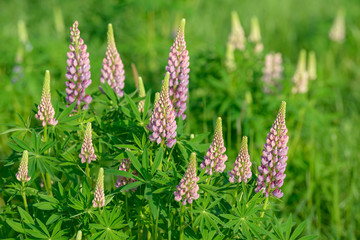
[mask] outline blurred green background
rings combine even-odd
[[[334,1],[322,0],[275,0],[209,1],[205,0],[173,1],[161,0],[155,1],[99,1],[95,0],[85,1],[64,0],[60,1],[0,1],[0,132],[7,130],[9,123],[18,123],[16,112],[25,118],[31,116],[34,120],[33,108],[40,100],[44,71],[49,68],[52,78],[52,98],[60,98],[65,89],[66,55],[69,43],[69,28],[75,20],[79,20],[79,28],[90,53],[90,57],[93,83],[90,87],[90,93],[98,90],[102,60],[105,55],[107,24],[113,23],[117,47],[125,66],[126,76],[125,92],[131,92],[135,90],[130,63],[135,63],[139,74],[143,77],[146,89],[159,90],[171,45],[181,18],[186,18],[186,40],[190,58],[190,111],[188,121],[188,131],[194,133],[211,132],[217,115],[224,117],[225,144],[227,145],[230,166],[236,157],[239,135],[244,134],[250,136],[250,154],[253,162],[259,164],[263,143],[282,99],[288,101],[287,126],[289,130],[289,157],[284,188],[285,195],[281,202],[276,203],[280,215],[288,216],[291,212],[297,221],[307,220],[306,233],[318,233],[321,239],[360,239],[360,192],[360,154],[357,146],[360,141],[360,67],[360,2],[351,0]],[[238,87],[230,93],[215,87],[211,82],[223,82],[230,77],[224,73],[224,64],[226,43],[231,29],[231,14],[232,9],[237,11],[247,37],[249,33],[251,17],[256,15],[259,19],[265,54],[272,51],[281,52],[284,60],[284,85],[290,85],[300,49],[313,50],[317,56],[317,80],[310,82],[308,93],[294,96],[280,93],[275,96],[266,96],[258,89],[251,88],[251,84],[243,85],[242,73],[251,72],[252,82],[260,79],[254,72],[261,72],[263,61],[258,61],[241,68],[238,75],[232,76]],[[331,42],[327,36],[337,11],[341,8],[346,12],[346,38],[343,44]],[[6,145],[8,134],[1,134],[0,139],[0,159],[4,161],[11,151]],[[250,98],[246,109],[232,106],[230,97],[242,101]],[[211,104],[219,100],[219,95],[222,102],[230,102],[229,106]]]

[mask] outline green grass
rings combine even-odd
[[[78,20],[82,37],[89,47],[93,82],[89,91],[97,91],[100,77],[100,70],[106,47],[107,22],[113,24],[117,46],[125,66],[126,76],[126,91],[134,91],[134,85],[131,70],[131,63],[135,63],[139,73],[143,77],[146,89],[160,90],[158,82],[162,79],[174,33],[181,18],[186,18],[186,39],[190,57],[190,104],[194,112],[201,111],[200,106],[208,106],[208,112],[198,120],[190,114],[191,125],[189,131],[196,133],[211,131],[219,109],[211,107],[211,102],[205,103],[200,96],[201,91],[208,91],[207,81],[216,76],[222,77],[219,72],[225,52],[225,46],[230,29],[230,11],[236,10],[248,37],[251,16],[259,17],[265,52],[276,51],[284,55],[286,81],[290,81],[300,49],[315,50],[318,62],[318,79],[310,84],[309,93],[303,96],[286,96],[288,104],[287,124],[290,138],[289,160],[284,187],[284,199],[278,206],[280,215],[288,216],[291,212],[297,221],[308,219],[306,232],[319,234],[320,238],[356,239],[360,237],[359,197],[360,185],[359,166],[360,156],[358,149],[360,116],[360,22],[360,5],[353,1],[315,1],[311,0],[297,1],[274,0],[254,1],[164,1],[109,1],[105,3],[93,0],[87,2],[79,1],[14,1],[0,2],[0,90],[0,123],[12,123],[17,121],[16,112],[26,118],[31,114],[34,103],[39,103],[44,70],[51,70],[53,99],[57,97],[56,91],[65,92],[66,54],[69,42],[68,29],[74,20]],[[242,122],[243,133],[250,136],[250,153],[253,161],[259,163],[263,143],[279,103],[253,102]],[[346,10],[346,41],[341,45],[333,43],[328,39],[328,33],[339,6]],[[24,69],[23,77],[15,83],[11,82],[17,51],[23,51],[23,58],[20,66]],[[229,160],[236,157],[236,133],[230,131],[226,142],[229,146]],[[23,20],[26,25],[29,43],[21,43],[18,34],[18,20]],[[0,135],[0,158],[5,160],[11,151],[6,145],[7,135]],[[4,125],[0,125],[1,132],[8,128]],[[60,12],[64,22],[56,17]],[[250,89],[251,94],[257,94]]]

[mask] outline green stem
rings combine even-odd
[[[264,203],[263,210],[263,211],[260,216],[262,219],[264,215],[268,204],[269,197],[267,197]]]
[[[21,193],[23,200],[25,209],[29,214],[28,207],[26,196],[25,188],[25,184],[26,183],[22,182],[22,188]]]
[[[185,209],[183,205],[181,206],[180,221],[180,238],[178,239],[183,240],[184,236],[184,211]]]
[[[46,176],[46,182],[47,180],[48,189],[49,193],[48,194],[52,196],[53,196],[52,190],[51,177],[49,173],[47,171]]]
[[[128,198],[126,190],[125,192],[125,199],[126,213],[126,217],[128,224],[129,222],[129,217],[128,208],[129,210],[128,205]],[[130,236],[131,238],[132,235],[131,228],[129,228]]]
[[[86,174],[89,179],[90,179],[90,171],[89,164],[90,163],[86,162]]]
[[[45,189],[48,194],[50,194],[48,188],[46,179],[44,173],[41,172],[41,174],[43,181]]]

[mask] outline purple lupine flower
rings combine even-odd
[[[167,146],[170,148],[176,143],[176,131],[177,127],[175,119],[175,111],[169,96],[169,73],[167,72],[164,79],[161,91],[159,100],[155,102],[153,113],[147,126],[147,129],[153,133],[149,137],[152,142],[156,141],[158,145],[164,141],[165,141]]]
[[[96,157],[94,149],[92,142],[92,130],[90,121],[87,125],[84,138],[83,144],[81,149],[81,153],[79,155],[80,159],[81,157],[81,162],[84,163],[86,162],[90,164],[91,162],[96,160]]]
[[[118,188],[122,186],[126,185],[133,182],[134,182],[138,181],[132,178],[127,178],[122,176],[118,176],[117,181],[115,184],[115,187]],[[124,171],[129,172],[131,163],[131,160],[128,158],[125,159],[124,158],[120,164],[119,169],[120,171]],[[133,175],[137,175],[136,171],[133,171],[132,173]],[[131,190],[133,191],[137,190],[136,189],[136,187]],[[125,190],[128,191],[130,190]]]
[[[94,194],[93,207],[98,207],[100,208],[104,206],[105,204],[104,184],[104,172],[103,168],[100,168],[99,171]]]
[[[112,24],[108,24],[108,31],[107,35],[108,39],[108,44],[107,48],[106,55],[103,60],[103,66],[101,70],[101,77],[100,79],[101,83],[105,84],[105,81],[112,88],[119,97],[123,97],[124,93],[123,89],[125,84],[124,82],[125,78],[125,74],[124,67],[123,63],[117,50],[114,37]],[[102,89],[100,85],[100,91]]]
[[[146,95],[144,86],[143,81],[141,77],[138,77],[138,82],[139,96],[140,98],[144,98]],[[142,100],[138,103],[138,109],[140,113],[143,113],[144,111],[145,100],[146,99]]]
[[[234,169],[232,169],[229,173],[230,177],[228,181],[232,183],[236,181],[240,183],[242,181],[247,184],[248,179],[250,179],[252,175],[251,168],[251,163],[249,153],[248,154],[247,138],[245,135],[242,140],[242,141],[239,153],[234,164]]]
[[[51,102],[50,85],[50,71],[46,70],[43,87],[41,100],[39,105],[38,106],[38,112],[35,116],[35,118],[41,121],[43,126],[50,125],[57,125],[58,121],[54,118],[55,112]]]
[[[276,119],[267,136],[266,142],[264,145],[263,154],[261,158],[261,166],[258,167],[259,173],[257,181],[257,186],[255,192],[262,191],[267,198],[271,194],[278,198],[282,198],[283,194],[280,189],[283,184],[286,175],[284,172],[286,168],[287,155],[288,149],[287,144],[288,140],[286,124],[285,123],[286,103],[287,102],[283,101]]]
[[[214,171],[217,172],[222,173],[225,169],[225,162],[226,162],[228,158],[226,154],[225,153],[226,149],[224,145],[223,135],[222,130],[222,120],[219,116],[216,123],[216,127],[213,141],[207,151],[207,153],[204,157],[204,161],[200,165],[202,169],[206,168],[205,172],[209,174],[210,175],[212,175]]]
[[[189,72],[189,59],[188,50],[186,50],[186,45],[184,32],[185,28],[185,19],[182,19],[176,38],[170,50],[168,61],[168,65],[166,67],[166,71],[170,74],[170,78],[169,85],[170,89],[169,91],[170,97],[175,109],[177,117],[181,117],[184,121],[186,118],[185,109],[186,111],[186,103],[188,96]]]
[[[17,174],[16,172],[16,177],[18,181],[20,181],[24,183],[29,181],[32,178],[28,176],[28,151],[26,150],[24,150],[21,161],[19,167]]]
[[[199,187],[197,183],[199,180],[199,178],[196,173],[196,155],[195,153],[191,153],[190,158],[190,163],[187,170],[184,175],[180,182],[177,186],[177,191],[174,192],[175,200],[179,202],[180,200],[184,206],[188,203],[192,204],[193,200],[195,200],[199,198],[199,194],[197,193],[199,189]]]
[[[89,53],[87,51],[87,46],[84,42],[82,38],[80,38],[80,32],[78,28],[78,21],[75,21],[72,27],[70,27],[71,40],[71,44],[69,46],[70,51],[67,54],[67,70],[66,77],[68,80],[66,83],[66,94],[67,92],[66,100],[69,105],[76,102],[75,109],[79,109],[82,103],[84,103],[83,109],[88,109],[89,105],[92,100],[91,96],[85,94],[85,90],[92,82],[91,78],[90,67]]]

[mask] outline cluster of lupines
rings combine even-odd
[[[42,94],[40,103],[38,106],[38,112],[35,116],[35,118],[41,121],[43,126],[50,125],[57,125],[58,122],[54,116],[55,112],[51,102],[50,85],[50,72],[46,69],[45,76],[43,86]]]
[[[175,119],[175,111],[172,103],[169,96],[169,73],[167,72],[164,79],[159,99],[158,101],[155,101],[154,108],[149,124],[147,125],[147,129],[153,133],[149,137],[152,142],[156,142],[159,144],[165,141],[167,146],[170,148],[176,143],[176,131],[177,127]]]
[[[215,131],[214,138],[205,156],[204,157],[204,161],[200,164],[201,169],[207,168],[205,172],[209,174],[210,175],[212,175],[214,171],[220,173],[224,171],[226,166],[225,163],[226,162],[228,158],[226,154],[225,153],[226,149],[224,145],[223,135],[222,130],[222,120],[219,116],[216,123],[216,127]]]
[[[67,70],[66,77],[68,80],[66,83],[66,94],[67,92],[66,100],[69,105],[76,102],[75,109],[80,109],[82,103],[84,103],[83,109],[88,109],[89,105],[92,100],[91,96],[85,94],[85,90],[91,83],[90,62],[89,58],[89,54],[87,51],[87,46],[84,42],[82,38],[80,38],[80,32],[78,28],[78,23],[76,20],[71,28],[70,26],[71,39],[71,43],[69,46],[70,51],[67,54]]]
[[[127,178],[122,176],[118,176],[117,180],[114,186],[118,188],[128,184],[136,181],[135,179],[131,178]],[[131,163],[131,160],[128,158],[126,158],[121,161],[119,168],[120,171],[124,171],[129,172]],[[133,171],[132,175],[137,175],[136,171]],[[134,191],[137,189],[135,188],[131,189]],[[128,191],[130,190],[125,190]]]
[[[234,168],[230,171],[229,172],[229,183],[230,181],[232,183],[236,181],[240,183],[242,180],[245,184],[250,179],[252,175],[251,170],[251,165],[252,165],[248,151],[247,141],[247,137],[244,136],[242,140],[242,141],[239,153],[234,164]]]
[[[188,50],[186,50],[185,33],[185,19],[182,19],[175,41],[171,47],[168,60],[168,64],[166,67],[166,71],[170,74],[169,83],[169,93],[170,97],[175,109],[177,117],[180,117],[184,120],[186,117],[185,111],[186,109],[186,103],[188,96],[189,72],[189,59]]]
[[[261,41],[261,35],[259,22],[257,17],[252,17],[251,22],[251,29],[250,34],[248,38],[249,42],[253,43],[255,44],[254,51],[256,53],[261,53],[264,47]]]
[[[100,80],[102,84],[108,83],[115,92],[119,97],[123,97],[124,93],[123,89],[125,84],[124,79],[125,81],[125,75],[124,66],[121,59],[116,47],[113,30],[112,24],[108,24],[108,31],[107,35],[108,39],[108,44],[105,58],[103,60],[103,66],[101,70],[101,78]],[[100,90],[102,90],[100,85]]]
[[[329,32],[329,36],[330,40],[335,41],[333,42],[341,43],[344,41],[346,32],[345,19],[345,15],[343,10],[341,9],[339,10],[338,11],[336,17],[334,20],[333,24]]]
[[[199,187],[197,183],[199,180],[199,178],[196,173],[196,155],[195,153],[191,153],[190,158],[190,162],[186,172],[180,182],[177,186],[177,191],[174,192],[175,200],[179,202],[181,201],[183,205],[186,205],[187,203],[192,204],[193,200],[195,200],[199,198],[199,194],[198,193]]]
[[[257,181],[257,186],[255,192],[262,191],[267,198],[271,194],[278,198],[282,198],[283,194],[280,188],[283,184],[286,175],[284,172],[286,168],[287,154],[288,149],[287,144],[288,140],[286,124],[285,123],[286,103],[282,102],[278,115],[267,136],[266,142],[264,145],[263,154],[261,158],[261,164],[258,168],[259,173]]]
[[[100,208],[104,206],[105,204],[104,184],[104,172],[103,168],[100,168],[99,171],[94,194],[93,207],[98,208],[96,207]]]
[[[84,163],[86,162],[90,164],[91,162],[96,160],[96,157],[94,149],[92,142],[92,132],[91,123],[89,122],[86,127],[83,144],[81,149],[81,153],[79,155],[80,159],[81,157],[81,162]]]
[[[32,178],[28,176],[28,151],[26,150],[24,150],[21,161],[19,166],[18,173],[17,171],[16,176],[17,180],[24,183],[29,181]]]
[[[272,87],[276,87],[276,83],[275,81],[282,78],[283,69],[282,62],[282,58],[281,53],[270,53],[265,56],[265,61],[263,71],[262,69],[263,74],[262,79],[265,84],[263,91],[265,93],[270,93],[271,91],[270,86]]]

